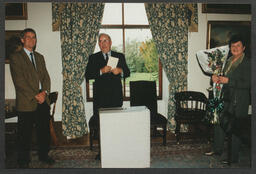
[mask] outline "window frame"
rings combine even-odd
[[[124,24],[124,3],[122,3],[122,24],[118,25],[119,24],[110,25],[112,24],[107,24],[101,25],[100,29],[122,29],[123,45],[123,51],[125,55],[125,30],[128,29],[149,29],[149,25],[131,24]],[[159,68],[158,73],[159,90],[159,94],[157,97],[158,100],[161,100],[162,98],[162,65],[159,57],[158,59]],[[93,96],[90,96],[90,89],[89,82],[90,81],[86,80],[86,96],[87,102],[93,101]],[[126,96],[125,85],[125,78],[123,78],[123,100],[125,101],[129,101],[130,99],[131,98]]]

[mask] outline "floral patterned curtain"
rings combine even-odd
[[[188,30],[189,24],[195,24],[198,20],[190,18],[197,16],[195,12],[191,11],[191,7],[189,8],[188,4],[174,3],[145,3],[145,7],[148,19],[154,42],[155,42],[161,62],[162,62],[163,68],[166,73],[169,83],[170,83],[169,88],[168,115],[168,119],[170,124],[168,125],[171,130],[173,130],[175,126],[175,123],[173,119],[175,113],[175,109],[174,92],[180,91],[187,90],[187,75],[188,71],[187,67],[188,59]],[[197,6],[192,6],[197,12]]]
[[[88,131],[87,126],[83,99],[82,94],[81,85],[85,78],[84,76],[85,70],[89,55],[93,53],[96,43],[102,19],[104,7],[104,3],[52,3],[53,25],[53,30],[55,31],[59,29],[61,37],[62,62],[63,70],[63,82],[62,121],[63,135],[74,138],[83,136]]]

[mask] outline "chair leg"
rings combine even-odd
[[[157,126],[153,126],[152,133],[153,137],[156,137],[157,135]]]
[[[166,134],[167,130],[165,129],[167,129],[165,124],[163,127],[163,145],[166,146]]]
[[[178,122],[176,122],[176,126],[175,133],[177,144],[179,144],[180,136],[180,123]]]

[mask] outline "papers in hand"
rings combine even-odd
[[[112,69],[116,68],[116,67],[118,63],[118,61],[119,59],[115,57],[109,56],[108,63],[107,61],[107,66],[111,66]]]

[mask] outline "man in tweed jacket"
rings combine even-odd
[[[39,53],[35,51],[36,41],[37,41],[36,32],[32,29],[28,28],[23,30],[20,36],[24,48],[10,56],[10,65],[11,73],[16,93],[16,107],[18,118],[18,164],[20,168],[28,168],[30,160],[30,150],[32,133],[33,129],[33,126],[35,123],[37,139],[39,148],[38,149],[39,160],[45,163],[49,164],[53,164],[54,160],[50,157],[48,155],[50,143],[50,132],[49,127],[50,113],[50,109],[48,95],[50,91],[50,78],[45,65],[44,57]]]

